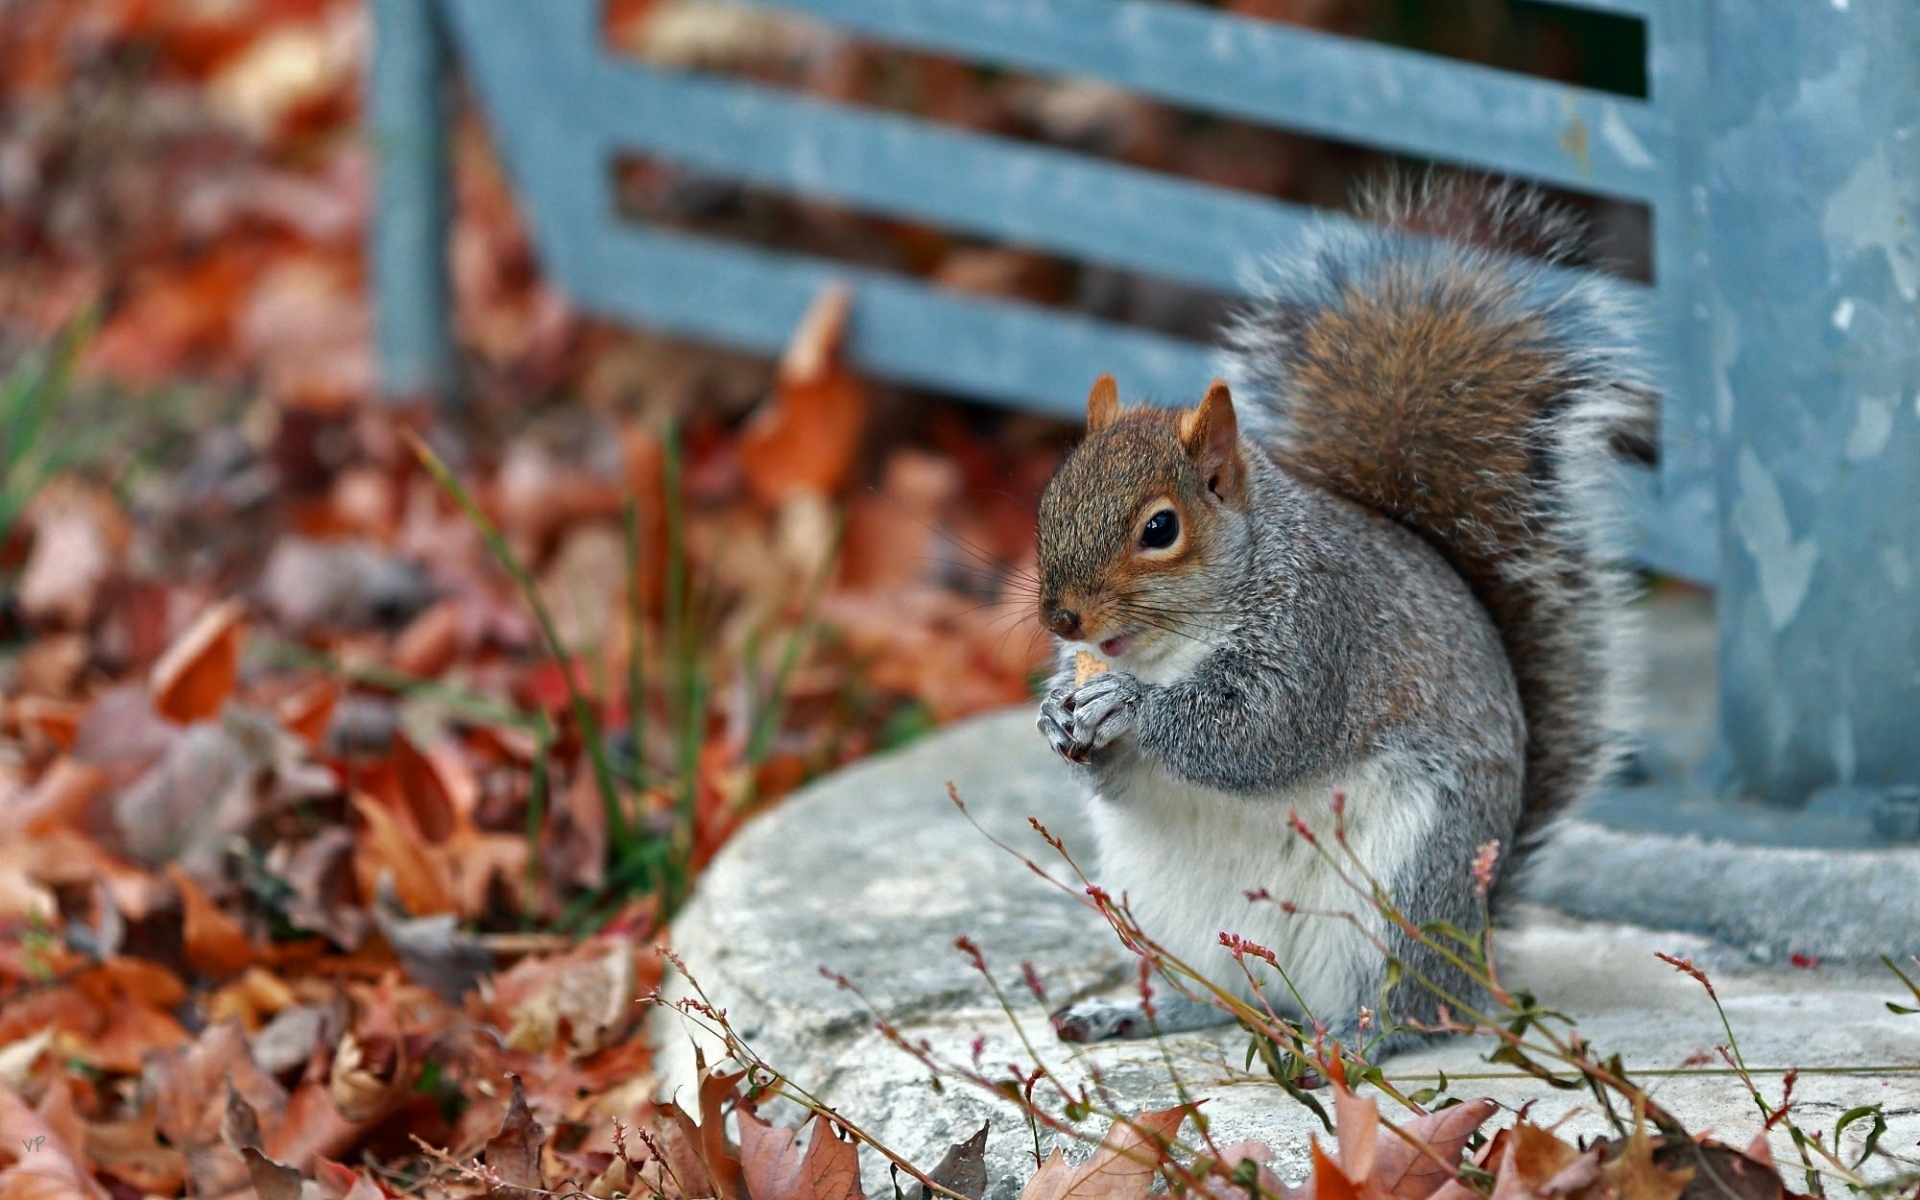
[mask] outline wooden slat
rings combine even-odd
[[[1666,8],[1666,0],[1545,0],[1545,2],[1557,7],[1588,10],[1626,17],[1645,19],[1657,18]],[[1696,3],[1698,0],[1680,0],[1681,3]]]
[[[1072,418],[1078,414],[1089,379],[1106,370],[1118,374],[1127,393],[1177,403],[1195,396],[1217,368],[1213,352],[1194,344],[1069,314],[945,293],[908,279],[616,221],[606,183],[608,144],[601,131],[621,123],[590,108],[601,87],[577,85],[626,68],[603,61],[596,48],[591,0],[544,0],[532,22],[520,0],[445,0],[518,192],[525,199],[542,264],[561,287],[588,308],[644,325],[770,353],[779,350],[810,299],[831,279],[853,282],[858,296],[849,350],[861,368],[881,376]],[[1641,471],[1630,489],[1644,560],[1700,578],[1708,577],[1711,539],[1657,494],[1652,477]],[[1260,251],[1286,249],[1268,241]],[[672,121],[678,109],[657,114]]]
[[[1477,166],[1544,182],[1643,199],[1657,198],[1668,186],[1670,127],[1664,116],[1648,103],[1357,40],[1160,0],[778,0],[779,4],[866,35],[1013,67],[1098,79],[1174,102],[1447,163]]]
[[[611,144],[728,177],[1084,259],[1124,267],[1229,293],[1244,290],[1257,278],[1260,262],[1278,246],[1298,243],[1316,216],[1303,208],[1010,139],[959,131],[872,110],[826,102],[767,87],[608,63],[582,81],[597,129]],[[515,20],[523,27],[541,19],[528,10]]]
[[[1129,398],[1148,397],[1169,403],[1193,402],[1218,370],[1213,351],[1197,344],[1058,311],[944,292],[904,278],[802,256],[773,252],[642,225],[601,232],[586,267],[565,281],[570,292],[598,311],[660,329],[774,354],[784,345],[810,300],[832,281],[850,282],[857,297],[847,344],[852,362],[874,375],[1074,419],[1082,413],[1087,387],[1101,372],[1115,373]]]

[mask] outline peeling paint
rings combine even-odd
[[[1603,105],[1600,132],[1602,137],[1624,164],[1637,168],[1649,168],[1656,165],[1656,161],[1622,118],[1618,105],[1610,102]]]
[[[1572,159],[1581,174],[1590,175],[1592,170],[1590,138],[1585,120],[1575,115],[1570,120],[1558,139],[1559,148]]]
[[[1841,710],[1832,714],[1829,729],[1830,752],[1837,777],[1837,782],[1843,785],[1850,785],[1854,782],[1857,769],[1857,752],[1852,721],[1848,712]]]
[[[1920,222],[1914,218],[1920,211],[1920,186],[1916,186],[1911,171],[1897,177],[1889,163],[1885,146],[1866,159],[1828,200],[1822,218],[1822,231],[1835,264],[1869,249],[1883,252],[1898,290],[1908,303],[1920,298]]]
[[[1913,582],[1913,572],[1903,549],[1898,546],[1882,547],[1879,553],[1880,563],[1889,580],[1898,591],[1907,591]]]
[[[1845,456],[1850,462],[1861,463],[1876,457],[1883,452],[1891,436],[1894,415],[1898,400],[1897,396],[1882,397],[1861,397],[1858,402],[1855,420],[1845,445]]]
[[[1778,483],[1749,445],[1741,448],[1737,464],[1739,495],[1732,507],[1732,520],[1744,546],[1754,561],[1763,601],[1772,628],[1777,634],[1796,616],[1809,588],[1819,545],[1811,538],[1795,541]]]
[[[1851,326],[1856,310],[1855,302],[1849,297],[1845,297],[1837,304],[1831,318],[1833,326],[1841,332],[1846,332]]]
[[[1718,430],[1724,433],[1732,428],[1735,400],[1728,374],[1729,369],[1740,353],[1742,340],[1738,316],[1728,304],[1716,296],[1714,301],[1710,329],[1714,395],[1714,414]],[[1916,395],[1916,411],[1920,413],[1920,395]]]

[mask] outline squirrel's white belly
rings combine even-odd
[[[1371,760],[1333,780],[1322,779],[1272,795],[1242,796],[1176,781],[1154,767],[1141,766],[1090,801],[1102,883],[1117,899],[1123,896],[1148,936],[1215,983],[1251,1000],[1248,980],[1219,941],[1224,930],[1273,950],[1292,987],[1255,959],[1248,960],[1269,1002],[1282,1012],[1300,1015],[1295,990],[1316,1019],[1339,1025],[1363,1006],[1377,1008],[1386,959],[1354,922],[1327,913],[1353,913],[1368,931],[1383,925],[1366,897],[1340,878],[1335,863],[1364,888],[1364,881],[1335,840],[1334,791],[1343,792],[1347,843],[1371,876],[1387,888],[1428,837],[1437,813],[1435,782],[1406,757],[1388,755]],[[1294,810],[1320,841],[1319,851],[1289,827]],[[1247,892],[1261,889],[1272,898],[1249,902]],[[1281,901],[1292,901],[1299,913],[1284,912]]]

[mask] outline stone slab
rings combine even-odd
[[[1128,1109],[1172,1103],[1170,1065],[1207,1104],[1217,1139],[1262,1138],[1298,1176],[1318,1120],[1275,1088],[1241,1070],[1246,1036],[1234,1030],[1080,1049],[1055,1042],[1039,1005],[1018,986],[1019,963],[1032,961],[1056,1001],[1127,985],[1133,962],[1100,919],[976,831],[947,800],[945,782],[952,780],[986,829],[1038,858],[1049,853],[1026,824],[1036,816],[1076,850],[1092,853],[1079,795],[1032,730],[1032,713],[1021,709],[976,719],[823,780],[747,826],[714,862],[673,930],[674,943],[708,993],[761,1055],[923,1166],[988,1120],[991,1196],[1006,1200],[1032,1170],[1032,1139],[1012,1105],[957,1084],[935,1092],[924,1069],[873,1031],[871,1011],[818,973],[823,965],[857,980],[887,1019],[950,1058],[965,1059],[976,1036],[986,1038],[983,1062],[1031,1061],[1004,1012],[953,942],[961,933],[975,938],[1000,977],[1034,1048],[1068,1080],[1098,1072]],[[1655,950],[1692,956],[1712,972],[1750,1063],[1776,1093],[1785,1068],[1801,1067],[1799,1113],[1816,1129],[1857,1103],[1885,1102],[1894,1126],[1886,1145],[1911,1151],[1920,1135],[1920,1017],[1895,1017],[1883,1005],[1901,990],[1884,970],[1826,963],[1812,969],[1758,963],[1746,952],[1695,934],[1582,921],[1530,905],[1497,943],[1507,977],[1575,1016],[1588,1039],[1649,1076],[1662,1072],[1658,1096],[1692,1125],[1744,1142],[1759,1124],[1751,1100],[1725,1072],[1681,1065],[1725,1038],[1701,989],[1653,957]],[[1603,1124],[1588,1102],[1484,1063],[1489,1046],[1461,1039],[1391,1059],[1388,1074],[1415,1087],[1445,1071],[1456,1095],[1489,1094],[1513,1106],[1532,1099],[1545,1119],[1573,1112],[1569,1130],[1600,1133]],[[675,1016],[663,1014],[657,1027],[663,1087],[685,1093],[692,1078],[692,1041]],[[1566,865],[1597,881],[1610,867],[1569,846]],[[884,1165],[868,1156],[868,1194],[888,1196]]]

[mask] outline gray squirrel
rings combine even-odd
[[[1093,384],[1084,439],[1052,479],[1038,510],[1039,617],[1059,640],[1060,667],[1040,708],[1039,729],[1088,789],[1102,886],[1126,902],[1146,933],[1216,984],[1254,998],[1219,939],[1224,930],[1272,949],[1292,986],[1270,979],[1261,990],[1278,1011],[1320,1022],[1354,1047],[1369,1009],[1385,1055],[1417,1039],[1438,1017],[1442,993],[1478,998],[1469,978],[1373,912],[1288,825],[1293,812],[1330,847],[1337,792],[1351,849],[1411,920],[1479,927],[1475,856],[1497,841],[1502,890],[1552,817],[1604,778],[1621,745],[1629,576],[1615,552],[1608,474],[1615,457],[1647,439],[1654,395],[1637,363],[1633,324],[1605,280],[1563,269],[1585,253],[1576,224],[1526,189],[1427,182],[1388,186],[1370,205],[1386,228],[1337,231],[1273,274],[1263,295],[1231,330],[1234,392],[1217,380],[1195,408],[1122,407],[1111,376]],[[1149,1033],[1140,1003],[1093,998],[1053,1014],[1061,1038],[1081,1042]],[[1229,1021],[1221,1010],[1157,988],[1153,1027],[1167,1033]],[[1369,931],[1413,969],[1384,997],[1388,966]],[[1367,925],[1283,911],[1281,900],[1305,910],[1353,911]],[[1089,654],[1109,668],[1078,681],[1071,664]]]

